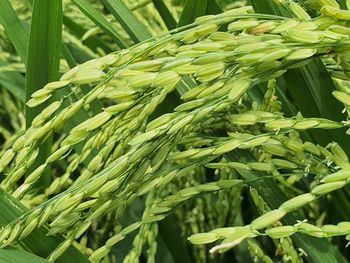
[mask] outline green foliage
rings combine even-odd
[[[234,1],[90,0],[41,0],[27,1],[5,0],[0,3],[0,156],[0,243],[0,261],[9,262],[185,262],[347,262],[350,256],[345,246],[350,239],[349,190],[350,169],[348,155],[348,143],[350,103],[349,65],[350,21],[349,1],[281,1],[264,0]]]
[[[9,248],[5,248],[7,249],[0,249],[0,260],[4,261],[2,262],[15,263],[24,263],[29,261],[35,263],[45,263],[49,262],[41,258],[27,252]]]
[[[47,83],[58,79],[59,75],[59,65],[61,45],[62,15],[62,4],[61,0],[46,1],[38,0],[33,0],[33,12],[31,22],[30,36],[28,49],[26,75],[26,101],[28,101],[33,94]],[[40,148],[37,160],[34,164],[32,169],[35,169],[40,163],[45,161],[49,153],[49,149],[53,146],[49,138]],[[49,104],[45,103],[36,108],[26,107],[25,113],[26,119],[26,126],[30,127],[34,118]],[[50,173],[47,171],[42,177],[37,185],[40,187],[44,187],[50,184]],[[30,169],[27,173],[29,174]]]

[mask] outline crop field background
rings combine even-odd
[[[350,261],[350,160],[350,0],[23,0],[0,0],[0,263],[84,263],[91,262],[114,263],[225,263],[276,262],[345,263]]]

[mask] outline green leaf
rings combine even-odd
[[[13,263],[25,263],[29,262],[34,263],[48,263],[48,261],[42,258],[29,253],[25,251],[19,250],[12,248],[4,248],[0,249],[0,262]]]
[[[251,0],[251,3],[254,9],[257,13],[269,14],[273,14],[287,17],[291,17],[291,14],[284,8],[280,5],[273,2],[274,1],[266,0]]]
[[[333,97],[332,92],[336,89],[333,82],[323,64],[318,58],[303,68],[290,70],[284,77],[288,85],[288,91],[292,97],[294,105],[298,108],[305,117],[319,117],[326,118],[337,121],[341,121],[344,119],[341,113],[343,106]],[[331,141],[337,141],[349,154],[349,149],[350,145],[344,129],[338,129],[336,130],[315,130],[309,133],[315,137],[314,141],[322,145],[325,145]]]
[[[348,0],[339,0],[339,3],[342,9],[347,9],[346,1]]]
[[[71,68],[75,67],[77,64],[75,57],[73,56],[69,49],[68,45],[64,43],[62,43],[61,51],[63,55],[66,59],[68,66]]]
[[[32,17],[29,47],[28,58],[26,81],[26,99],[30,100],[31,94],[45,86],[48,82],[57,80],[59,76],[59,64],[61,44],[62,11],[62,4],[61,0],[53,0],[49,1],[43,0],[34,0],[33,13]],[[26,122],[29,127],[34,117],[42,110],[45,105],[39,107],[26,109]]]
[[[16,72],[3,72],[5,73],[0,73],[0,85],[4,88],[8,90],[10,92],[19,100],[23,103],[25,102],[25,92],[24,88],[25,84],[25,80],[23,76],[20,73]]]
[[[162,240],[164,241],[168,249],[171,253],[173,257],[175,262],[190,263],[192,262],[191,258],[187,249],[186,250],[186,245],[177,232],[177,230],[175,226],[176,221],[174,217],[170,216],[168,216],[163,220],[159,222],[158,221],[159,231],[160,231]]]
[[[91,20],[108,35],[111,37],[120,48],[126,48],[127,46],[126,42],[122,39],[110,22],[109,22],[105,19],[101,13],[92,7],[90,3],[85,0],[72,0],[86,16]]]
[[[153,3],[155,7],[159,13],[165,24],[169,30],[176,28],[177,23],[175,19],[166,5],[163,1],[164,0],[152,0]]]
[[[192,23],[198,17],[206,14],[207,4],[207,0],[187,0],[182,11],[181,16],[180,18],[177,26],[179,27]]]
[[[64,238],[60,236],[47,236],[47,229],[43,227],[35,230],[29,235],[21,241],[19,242],[22,247],[38,256],[45,258],[62,242],[63,242]],[[6,192],[0,187],[0,226],[5,226],[29,210],[24,205],[15,199]],[[55,262],[60,263],[86,263],[90,262],[80,251],[73,246],[72,246]]]
[[[117,20],[133,40],[136,43],[141,42],[148,39],[152,37],[152,36],[142,23],[140,23],[124,3],[120,0],[101,0],[101,1],[109,11]]]
[[[206,14],[214,14],[212,15],[218,14],[222,12],[223,12],[223,11],[222,7],[218,4],[216,0],[208,0],[206,12]]]
[[[0,23],[4,26],[6,34],[15,48],[22,61],[26,64],[27,60],[27,54],[29,39],[29,35],[27,31],[17,16],[9,1],[10,0],[0,0]]]
[[[92,36],[90,37],[84,41],[84,45],[85,45],[91,49],[96,52],[99,48],[103,49],[106,53],[110,53],[114,50],[106,44],[97,37],[96,36]],[[69,17],[65,15],[63,17],[63,23],[68,30],[75,36],[78,38],[80,38],[85,34],[86,30],[80,25],[76,23]]]
[[[26,101],[30,99],[32,93],[45,86],[48,82],[56,80],[59,78],[59,65],[61,46],[62,14],[62,4],[61,0],[52,0],[48,1],[44,0],[34,0],[30,34],[26,81]],[[34,108],[26,107],[26,124],[28,128],[32,121],[43,109],[50,102],[48,102]],[[39,164],[44,162],[47,158],[50,152],[51,146],[50,140],[47,140],[41,147],[39,157],[32,168],[33,169]],[[50,179],[50,175],[48,171],[40,180],[41,187],[48,184]]]

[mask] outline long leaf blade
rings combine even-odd
[[[12,248],[3,248],[5,249],[0,249],[0,262],[13,263],[25,263],[29,262],[34,263],[48,263],[48,261],[44,259],[29,253],[25,251],[19,250]]]
[[[86,16],[90,19],[108,35],[115,41],[120,48],[126,48],[127,46],[126,42],[121,38],[114,27],[95,9],[88,2],[84,0],[72,0]]]
[[[192,23],[196,18],[200,16],[205,15],[207,7],[207,0],[187,0],[184,7],[180,18],[177,26],[179,27]]]
[[[29,39],[29,35],[11,5],[10,0],[0,0],[0,22],[4,27],[7,35],[14,46],[23,63],[27,63],[27,54]]]
[[[43,0],[34,0],[29,47],[26,81],[26,99],[29,100],[32,93],[43,87],[46,84],[51,81],[57,80],[59,76],[59,64],[61,45],[62,10],[62,4],[61,0],[53,0],[49,1]],[[26,122],[29,127],[34,117],[41,111],[44,106],[26,109]]]
[[[25,84],[25,80],[23,76],[19,73],[15,72],[9,72],[5,73],[0,73],[0,83],[3,88],[6,89],[14,95],[17,99],[23,103],[25,102],[25,92],[24,88]]]
[[[144,25],[140,23],[128,8],[121,0],[101,0],[101,1],[109,11],[118,21],[133,40],[136,43],[141,42],[148,39],[152,37],[148,30],[144,26]]]
[[[33,4],[33,10],[30,36],[26,80],[26,100],[28,101],[33,93],[51,81],[57,80],[59,76],[59,67],[61,46],[62,14],[62,0],[52,0],[48,1],[44,0],[35,0]],[[49,103],[44,103],[38,107],[32,108],[26,107],[26,124],[28,128],[32,121]],[[40,149],[39,157],[34,165],[34,168],[46,160],[50,152],[51,143],[48,139]],[[48,184],[50,180],[50,175],[47,171],[42,177],[39,183],[41,183],[40,188]]]
[[[160,15],[168,29],[171,30],[175,28],[176,28],[177,23],[175,19],[166,5],[163,1],[164,0],[152,0],[153,3]]]

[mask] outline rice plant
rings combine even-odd
[[[248,1],[182,0],[0,0],[0,196],[0,262],[60,262],[65,263],[102,262],[106,263],[163,262],[175,263],[212,262],[348,262],[350,255],[347,245],[350,240],[350,167],[349,163],[350,145],[350,74],[350,1],[340,0],[254,0]]]

